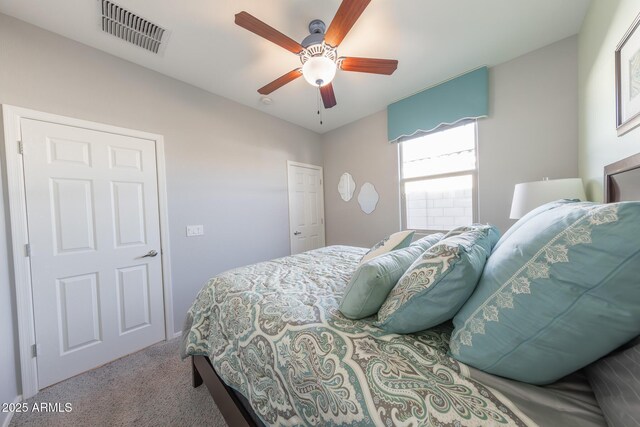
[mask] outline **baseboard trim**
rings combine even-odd
[[[182,332],[174,332],[173,336],[174,340],[175,338],[179,338],[182,334]]]
[[[2,423],[2,427],[8,427],[13,417],[14,413],[12,412],[8,412],[6,417],[3,421]],[[18,394],[12,403],[15,404],[20,403],[22,400],[22,396]]]

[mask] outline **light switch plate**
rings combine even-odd
[[[186,227],[186,236],[188,237],[199,236],[204,235],[204,229],[203,225],[190,225]]]

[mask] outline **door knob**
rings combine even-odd
[[[295,236],[302,234],[301,232],[297,231],[293,233]]]
[[[155,257],[158,253],[158,252],[154,250],[150,250],[148,253],[138,258],[152,257]]]

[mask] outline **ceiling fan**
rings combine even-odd
[[[371,0],[343,0],[335,16],[327,29],[324,22],[320,20],[313,20],[309,25],[310,34],[301,43],[297,42],[244,11],[235,15],[235,23],[244,28],[282,47],[299,56],[302,66],[287,73],[259,89],[260,94],[267,95],[301,76],[311,85],[319,88],[323,103],[325,108],[332,108],[337,104],[335,94],[331,83],[338,68],[345,71],[390,75],[397,69],[398,60],[393,60],[351,57],[338,57],[337,48],[368,5]]]

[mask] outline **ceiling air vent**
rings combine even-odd
[[[154,53],[158,53],[162,43],[162,38],[165,33],[165,29],[137,15],[132,13],[108,0],[102,0],[102,30],[106,32]]]

